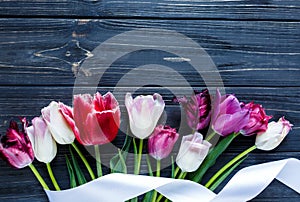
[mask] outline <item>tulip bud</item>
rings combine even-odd
[[[255,144],[258,149],[267,151],[275,149],[283,140],[289,132],[290,131],[292,126],[293,126],[290,122],[283,117],[276,122],[273,121],[268,124],[268,128],[265,133],[260,134],[256,136],[256,140]]]
[[[102,96],[98,91],[93,98],[90,94],[78,95],[74,95],[74,116],[75,124],[80,132],[74,132],[77,140],[84,145],[100,145],[108,143],[112,141],[117,135],[120,123],[120,110],[118,102],[115,98],[112,93],[109,92]],[[75,129],[75,125],[71,127]]]
[[[164,100],[163,102],[162,96],[156,93],[152,96],[151,95],[143,96],[142,95],[138,96],[133,99],[131,94],[127,93],[125,97],[125,103],[128,113],[130,125],[131,132],[137,137],[141,139],[143,139],[149,136],[153,131],[160,117],[163,112],[165,105]]]
[[[211,101],[209,93],[207,89],[206,89],[199,93],[196,93],[188,99],[185,97],[176,100],[180,103],[184,110],[186,115],[188,125],[193,129],[196,130],[201,130],[207,127],[209,124],[211,116]]]
[[[180,134],[176,133],[176,129],[174,129],[168,126],[158,125],[154,130],[151,136],[149,137],[148,142],[148,150],[150,155],[157,160],[160,160],[167,157],[171,152],[177,139],[178,139],[179,135]]]
[[[256,134],[260,134],[266,131],[268,127],[268,121],[273,117],[271,116],[267,116],[264,110],[261,105],[255,104],[253,102],[246,104],[244,107],[250,110],[250,116],[248,124],[242,128],[241,133],[244,135],[248,136]]]
[[[62,144],[70,144],[74,142],[75,137],[73,132],[71,128],[60,111],[62,106],[64,106],[64,104],[63,103],[59,103],[52,101],[49,105],[41,110],[42,115],[53,137],[57,143]]]
[[[196,132],[196,133],[189,135],[183,137],[182,140],[178,155],[177,154],[176,162],[180,169],[184,172],[192,172],[198,169],[201,164],[206,157],[211,146],[211,145],[208,141],[204,140],[202,134]]]
[[[222,136],[226,136],[234,132],[236,133],[238,132],[249,123],[249,109],[242,107],[243,104],[239,102],[237,98],[235,96],[230,94],[228,95],[221,96],[221,95],[218,89],[216,93],[213,106],[212,123],[212,127],[216,133],[217,133]]]
[[[52,161],[55,157],[57,152],[57,148],[56,143],[51,134],[49,130],[45,121],[40,117],[35,117],[32,121],[32,126],[28,127],[26,130],[31,141],[36,159],[41,162],[48,163]]]
[[[22,119],[23,125],[23,130],[19,131],[17,123],[13,121],[11,121],[10,126],[7,131],[6,135],[1,138],[0,147],[0,157],[5,161],[11,166],[19,169],[27,166],[33,162],[34,158],[34,153],[32,147],[32,145],[27,134],[26,133],[25,128],[27,123],[25,118]]]

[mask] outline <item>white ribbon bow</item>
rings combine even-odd
[[[115,173],[106,175],[83,185],[75,188],[62,191],[53,191],[45,190],[50,201],[55,202],[63,202],[67,201],[78,202],[86,201],[93,202],[122,202],[143,194],[154,189],[172,201],[177,202],[187,201],[216,202],[224,201],[237,202],[244,202],[252,199],[264,190],[275,178],[300,194],[300,176],[298,173],[300,169],[300,160],[292,158],[288,159],[261,164],[250,166],[242,169],[234,175],[232,179],[227,184],[217,195],[205,187],[197,183],[187,180],[182,180],[167,178]]]

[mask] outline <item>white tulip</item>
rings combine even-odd
[[[36,159],[41,162],[48,163],[49,163],[53,160],[56,155],[57,151],[57,147],[56,143],[51,134],[44,120],[40,117],[35,117],[32,121],[32,126],[26,128],[27,133],[32,144],[32,145]]]
[[[60,144],[70,144],[74,142],[75,136],[73,131],[61,113],[59,109],[59,103],[52,101],[49,105],[41,110],[42,115],[45,121],[46,122],[51,133],[56,142]]]
[[[289,132],[290,131],[292,126],[293,126],[289,121],[284,119],[284,117],[282,117],[276,122],[273,121],[268,124],[268,128],[266,131],[266,132],[256,136],[256,140],[255,144],[258,149],[267,151],[272,150],[278,146],[283,140]]]
[[[162,98],[162,96],[156,93],[152,96],[151,95],[143,96],[142,95],[138,96],[133,99],[131,94],[127,93],[125,97],[125,103],[128,113],[130,125],[130,128],[133,134],[137,137],[141,139],[143,139],[149,136],[153,131],[156,126],[158,121],[164,110],[165,104]]]
[[[192,172],[198,169],[201,164],[206,157],[211,146],[211,145],[208,141],[204,140],[202,134],[196,132],[195,134],[188,135],[183,137],[182,140],[181,144],[176,160],[176,162],[180,169],[184,172]]]

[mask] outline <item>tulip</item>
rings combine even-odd
[[[151,96],[152,95],[142,96],[143,95],[138,96],[133,99],[131,93],[127,93],[125,97],[125,104],[128,112],[130,125],[130,128],[133,134],[137,137],[141,139],[144,139],[150,135],[153,131],[160,117],[163,112],[165,105],[164,100],[163,102],[162,96],[156,93]]]
[[[260,134],[266,131],[268,127],[268,121],[273,117],[271,116],[267,116],[264,110],[261,105],[255,104],[253,102],[246,104],[244,107],[250,110],[250,116],[248,124],[242,128],[241,133],[244,135],[248,136],[256,134]]]
[[[72,129],[66,120],[61,111],[68,108],[68,106],[66,106],[62,103],[59,103],[52,101],[49,105],[41,110],[42,115],[53,137],[57,143],[62,144],[70,144],[74,142],[75,137]]]
[[[177,139],[178,139],[179,135],[176,131],[176,129],[174,129],[168,126],[158,125],[154,130],[151,136],[149,137],[148,142],[148,150],[150,155],[157,160],[160,160],[167,157],[171,152]]]
[[[206,89],[199,93],[195,93],[195,95],[193,95],[188,99],[185,97],[177,99],[177,100],[181,105],[185,111],[188,125],[194,130],[201,130],[205,128],[209,125],[211,117],[211,101],[209,93],[207,89]]]
[[[112,141],[117,135],[120,123],[120,110],[119,105],[113,94],[109,92],[102,96],[98,91],[93,98],[90,94],[76,95],[74,97],[74,120],[79,132],[74,131],[76,138],[81,144],[86,145],[100,145],[108,143]],[[71,119],[68,123],[72,124]],[[74,130],[75,126],[72,126],[73,130]],[[70,111],[69,113],[69,120],[70,118]],[[67,109],[65,112],[68,113]],[[61,110],[64,111],[64,109]]]
[[[230,94],[228,95],[221,96],[219,90],[217,90],[213,106],[212,123],[212,128],[213,128],[215,132],[222,136],[226,136],[234,132],[236,133],[238,132],[249,123],[249,109],[243,107],[242,108],[243,104],[239,102],[237,98],[233,95]]]
[[[48,163],[52,161],[56,155],[57,151],[57,148],[56,143],[51,134],[49,130],[45,121],[40,117],[35,117],[32,121],[32,126],[26,128],[27,133],[32,144],[32,145],[36,159],[41,162]]]
[[[23,125],[23,130],[19,131],[17,123],[13,121],[10,122],[10,126],[7,131],[5,137],[4,135],[1,139],[0,146],[0,154],[1,158],[5,161],[11,166],[18,169],[23,168],[29,165],[33,162],[34,158],[34,154],[33,150],[32,145],[27,134],[25,130],[26,122],[26,118],[22,119]]]
[[[282,117],[276,122],[273,121],[268,124],[268,128],[266,132],[262,134],[256,136],[256,140],[255,144],[258,149],[267,151],[272,150],[278,146],[283,140],[289,132],[291,129],[293,125],[287,120],[286,121],[284,117]]]
[[[182,140],[181,144],[176,160],[176,162],[180,169],[184,172],[192,172],[198,169],[201,164],[206,157],[211,146],[211,145],[208,141],[204,140],[202,134],[196,132],[196,133],[189,135],[183,137]]]

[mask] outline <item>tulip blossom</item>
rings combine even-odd
[[[53,137],[57,143],[62,144],[70,144],[74,142],[75,137],[73,131],[64,117],[61,111],[63,109],[69,108],[62,103],[59,103],[52,101],[49,105],[41,110],[42,115]]]
[[[237,98],[233,95],[230,94],[228,95],[221,96],[221,95],[218,89],[216,93],[215,99],[214,99],[212,119],[212,127],[216,133],[217,133],[222,136],[226,136],[234,132],[236,133],[238,132],[249,123],[249,109],[241,106],[243,106],[243,104],[239,102]]]
[[[192,172],[198,169],[201,164],[206,157],[211,146],[211,145],[208,141],[204,140],[202,134],[196,132],[196,133],[189,135],[183,137],[182,140],[181,144],[176,160],[176,162],[180,169],[184,172]]]
[[[165,105],[164,100],[163,102],[162,96],[156,93],[151,96],[152,95],[142,96],[143,95],[138,96],[133,99],[131,94],[127,92],[125,99],[125,104],[128,112],[130,125],[130,128],[133,134],[137,137],[141,139],[143,139],[149,136],[153,131],[160,117],[163,112]]]
[[[244,107],[249,109],[250,111],[250,116],[248,124],[242,128],[241,132],[243,135],[247,135],[247,136],[256,134],[260,134],[266,131],[268,127],[268,121],[273,117],[271,116],[267,116],[264,110],[261,105],[255,104],[253,102],[246,104]]]
[[[109,92],[102,96],[98,91],[93,98],[90,94],[76,95],[74,97],[74,120],[79,132],[74,132],[77,140],[84,145],[100,145],[108,143],[112,141],[117,135],[120,123],[120,110],[118,102],[115,98],[112,93]],[[75,129],[74,125],[72,128]]]
[[[23,130],[19,131],[17,123],[13,121],[11,121],[10,126],[7,131],[6,135],[1,138],[0,147],[0,157],[10,165],[15,168],[19,168],[17,169],[23,168],[31,164],[34,159],[34,154],[33,150],[32,145],[27,134],[25,130],[26,124],[26,118],[22,119],[23,125]]]
[[[174,129],[168,126],[158,125],[154,130],[151,136],[149,137],[148,142],[148,150],[150,155],[157,160],[160,160],[167,157],[171,152],[177,139],[178,139],[179,135],[176,131],[176,129]]]
[[[268,124],[268,128],[266,132],[256,136],[256,140],[255,144],[258,149],[267,151],[272,150],[278,146],[283,140],[289,132],[290,131],[292,126],[293,126],[290,122],[283,117],[276,122],[273,121]]]
[[[206,89],[199,93],[195,93],[195,95],[193,95],[188,99],[185,97],[176,100],[180,103],[184,110],[186,114],[187,122],[190,127],[195,130],[201,130],[207,127],[209,124],[211,116],[211,101],[209,93],[207,89]]]
[[[32,121],[32,126],[28,127],[26,130],[32,144],[34,152],[34,154],[37,160],[41,162],[48,163],[52,161],[56,155],[57,151],[57,148],[56,143],[51,134],[49,130],[45,121],[40,117],[35,117]]]

